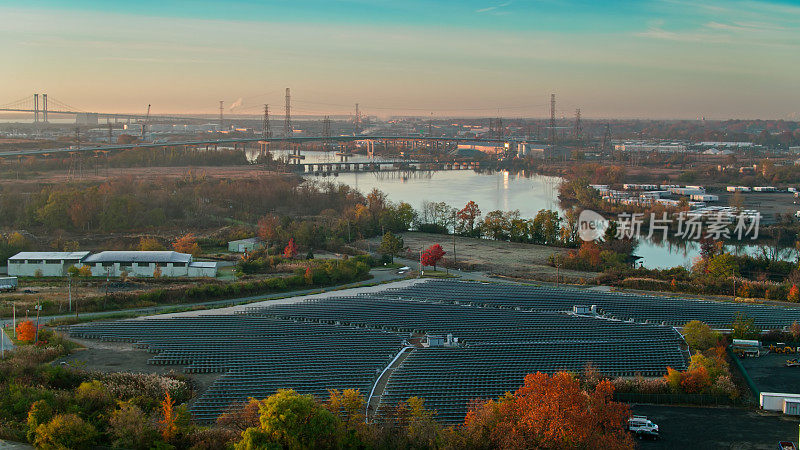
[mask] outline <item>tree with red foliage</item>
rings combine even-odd
[[[34,341],[36,333],[36,327],[33,322],[28,320],[29,321],[24,321],[18,324],[16,328],[16,336],[17,340],[25,342],[30,342]]]
[[[612,401],[614,386],[607,380],[600,381],[593,392],[583,391],[578,380],[566,372],[560,372],[551,376],[543,373],[530,374],[525,377],[524,385],[515,392],[497,400],[474,405],[465,417],[464,430],[467,443],[485,447],[508,449],[524,448],[595,448],[614,449],[633,448],[632,438],[625,430],[624,426],[631,413],[625,404]]]
[[[293,238],[290,238],[290,239],[284,250],[283,254],[285,258],[291,259],[295,257],[298,253],[298,250]]]
[[[438,263],[441,259],[446,253],[443,249],[440,244],[434,244],[427,249],[423,252],[421,257],[423,266],[433,266],[435,271]]]

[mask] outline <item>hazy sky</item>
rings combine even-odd
[[[0,105],[40,91],[85,111],[143,112],[149,102],[155,114],[172,112],[215,113],[220,99],[229,105],[242,98],[241,112],[256,112],[266,102],[278,113],[282,108],[284,87],[291,87],[295,114],[333,114],[349,112],[357,101],[365,114],[469,115],[514,117],[547,115],[550,92],[557,93],[559,115],[572,115],[578,106],[585,117],[720,118],[800,118],[800,1],[583,0],[275,0],[181,1],[7,0],[0,3]]]

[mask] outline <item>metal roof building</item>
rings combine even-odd
[[[40,276],[65,276],[70,266],[79,265],[89,254],[88,250],[79,252],[20,252],[8,259],[8,274],[11,276],[21,276],[25,277]]]
[[[104,251],[87,257],[84,262],[88,264],[105,263],[131,263],[135,262],[144,263],[183,263],[188,264],[192,259],[192,255],[171,251]]]
[[[124,272],[131,276],[154,277],[157,273],[165,277],[215,277],[217,270],[217,262],[193,262],[193,255],[171,251],[104,251],[85,258],[84,263],[91,267],[94,276],[120,276]]]

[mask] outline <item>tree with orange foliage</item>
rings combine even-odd
[[[796,284],[793,284],[790,289],[787,296],[787,300],[790,302],[794,302],[795,303],[800,302],[800,290]]]
[[[258,229],[257,233],[259,238],[268,246],[269,244],[279,240],[281,222],[279,217],[272,214],[268,214],[258,220]]]
[[[166,391],[164,400],[161,403],[161,408],[163,417],[159,422],[162,426],[162,437],[165,442],[169,442],[175,435],[177,431],[176,416],[174,408],[175,402],[171,397],[169,391]]]
[[[24,321],[18,324],[16,328],[16,336],[17,340],[25,342],[30,342],[34,341],[36,334],[36,327],[33,322],[28,320],[29,321]]]
[[[530,374],[525,377],[524,385],[515,392],[497,400],[474,405],[465,418],[465,436],[468,443],[483,447],[510,449],[524,448],[589,448],[622,449],[633,448],[632,438],[625,430],[624,426],[631,413],[625,404],[612,401],[614,386],[607,380],[600,381],[593,392],[583,391],[578,380],[566,372],[560,372],[551,376],[543,373]]]
[[[474,235],[475,225],[478,217],[482,214],[478,206],[475,202],[470,200],[457,214],[458,219],[460,220],[459,226],[459,231],[468,235]]]
[[[711,386],[711,379],[707,369],[701,365],[700,367],[688,371],[683,374],[683,378],[680,383],[683,390],[687,393],[701,393],[707,388]]]
[[[601,255],[601,251],[599,246],[592,241],[584,241],[581,246],[578,252],[578,256],[589,265],[593,268],[599,268],[602,262]]]
[[[196,241],[196,236],[192,233],[188,233],[175,240],[172,244],[172,248],[176,251],[182,253],[187,253],[197,257],[201,253],[201,249],[200,245]]]
[[[290,238],[290,239],[284,250],[283,254],[285,258],[291,259],[295,257],[298,253],[298,250],[293,238]]]

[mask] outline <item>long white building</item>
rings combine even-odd
[[[70,267],[89,266],[93,276],[101,277],[106,276],[119,277],[124,272],[133,277],[154,277],[157,268],[162,277],[217,277],[217,262],[193,261],[192,255],[170,251],[104,251],[93,255],[88,252],[22,252],[9,258],[8,271],[10,276],[66,276]]]
[[[86,250],[81,252],[20,252],[8,259],[8,275],[13,276],[27,277],[40,276],[66,276],[70,267],[75,266],[79,266],[90,253]]]

